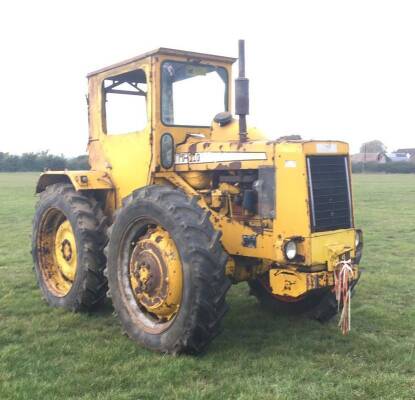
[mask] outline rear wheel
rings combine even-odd
[[[32,251],[34,266],[39,286],[46,301],[52,306],[63,307],[74,311],[90,309],[106,297],[107,284],[103,272],[105,265],[105,257],[103,253],[103,248],[106,242],[105,227],[105,218],[96,200],[76,192],[70,184],[55,184],[47,187],[41,194],[37,205],[33,222]]]
[[[227,258],[219,242],[220,234],[214,230],[207,213],[181,191],[166,186],[150,186],[136,191],[125,200],[124,206],[117,214],[114,224],[110,229],[110,240],[107,248],[108,264],[107,272],[111,298],[116,312],[126,333],[135,341],[153,350],[170,353],[199,353],[220,331],[220,323],[227,309],[225,296],[231,282],[225,277],[225,266]]]
[[[271,312],[288,315],[293,315],[306,314],[312,318],[322,322],[327,322],[337,314],[337,302],[334,293],[331,292],[330,289],[313,291],[302,296],[297,299],[287,298],[273,294],[267,282],[267,275],[248,282],[250,289],[250,293],[255,296],[263,307]]]

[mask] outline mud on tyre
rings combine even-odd
[[[227,309],[225,296],[231,282],[225,276],[225,266],[227,257],[220,243],[220,233],[215,231],[209,219],[209,214],[198,206],[196,198],[190,199],[183,191],[165,186],[153,185],[136,191],[124,201],[124,206],[117,214],[109,235],[110,239],[107,247],[108,267],[107,272],[110,294],[116,312],[127,335],[140,344],[153,350],[169,353],[200,353],[220,331],[220,323]]]
[[[105,297],[107,286],[106,279],[103,274],[106,262],[103,250],[106,243],[106,219],[99,205],[95,199],[75,191],[71,184],[58,184],[49,185],[40,195],[33,221],[32,246],[32,253],[37,280],[44,298],[49,305],[66,308],[73,311],[88,310],[100,303]]]

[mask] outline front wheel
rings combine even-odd
[[[181,191],[169,187],[153,185],[136,191],[124,202],[124,206],[117,214],[114,224],[110,230],[110,240],[107,248],[108,264],[107,274],[110,293],[115,310],[125,331],[130,338],[150,349],[167,353],[197,353],[203,350],[206,346],[220,331],[220,323],[227,309],[225,296],[231,282],[225,277],[225,266],[227,257],[219,241],[220,235],[214,230],[207,213]]]

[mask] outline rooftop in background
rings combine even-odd
[[[414,156],[415,154],[415,148],[400,148],[395,151],[395,153],[407,153],[411,155],[412,156]]]
[[[388,161],[388,157],[382,152],[378,152],[376,153],[358,153],[351,156],[351,160],[353,163],[364,162],[375,162],[384,163]]]
[[[397,152],[387,153],[387,157],[393,162],[405,162],[409,161],[410,157],[410,154],[406,152],[401,152],[395,151]]]
[[[122,66],[129,63],[141,60],[150,56],[161,55],[179,56],[186,57],[192,60],[203,60],[231,64],[235,62],[237,58],[201,53],[193,52],[167,48],[160,48],[153,50],[123,61],[97,70],[92,72],[87,75],[88,78],[99,73],[118,67]]]

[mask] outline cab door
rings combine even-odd
[[[130,194],[134,190],[150,183],[151,142],[151,84],[148,64],[134,64],[130,66],[114,69],[103,73],[90,84],[90,89],[96,94],[95,101],[95,109],[91,108],[90,113],[91,132],[89,146],[91,167],[105,168],[111,177],[116,189],[117,205],[120,205],[122,199]]]

